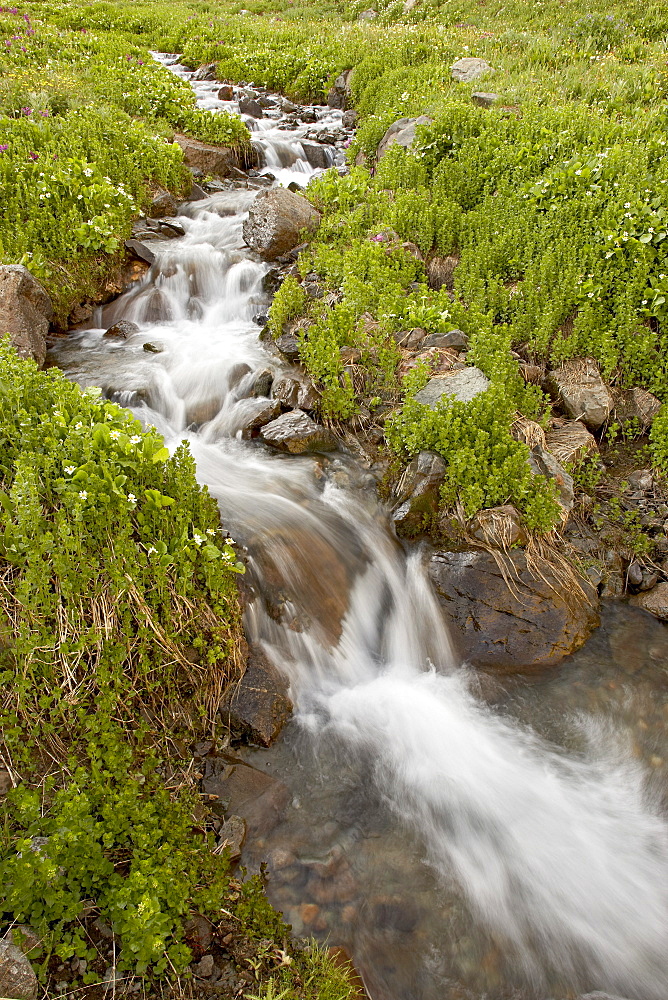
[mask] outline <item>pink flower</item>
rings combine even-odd
[[[34,152],[30,152],[28,155],[29,157],[32,161],[36,161],[40,158],[38,154]]]

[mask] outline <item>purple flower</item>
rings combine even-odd
[[[136,65],[143,66],[144,64],[143,60],[138,60]]]
[[[48,109],[38,112],[43,117],[48,117],[50,113]]]
[[[370,237],[370,240],[374,242],[383,242],[384,238],[382,234],[379,234],[374,236]]]
[[[30,15],[26,13],[23,14],[23,19],[28,22],[30,21]]]
[[[22,107],[20,112],[26,116],[27,116],[31,115],[33,109],[29,107]]]
[[[6,152],[10,145],[6,144],[0,144],[0,153],[2,153]]]
[[[38,154],[34,152],[30,152],[28,155],[29,157],[32,161],[36,161],[40,158]]]

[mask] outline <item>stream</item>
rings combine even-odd
[[[260,341],[254,317],[266,313],[270,299],[264,288],[268,268],[243,245],[242,223],[262,181],[221,184],[223,189],[179,208],[184,237],[150,241],[156,260],[142,281],[52,348],[51,360],[82,386],[94,385],[162,433],[170,448],[187,439],[200,477],[217,501],[225,527],[248,551],[248,575],[256,595],[247,612],[246,632],[288,676],[296,715],[271,751],[247,750],[244,759],[287,784],[291,797],[279,820],[246,845],[243,861],[251,870],[267,859],[270,897],[298,932],[347,947],[375,1000],[562,1000],[590,990],[604,990],[631,1000],[665,1000],[668,995],[668,829],[665,818],[668,629],[643,613],[619,604],[605,609],[601,628],[583,650],[542,679],[480,677],[456,661],[444,617],[427,581],[421,550],[401,547],[375,494],[371,475],[345,454],[283,456],[241,433],[268,399],[254,395],[259,372],[289,373],[290,367]],[[317,107],[314,123],[287,127],[279,107],[249,121],[262,166],[278,183],[303,185],[318,171],[304,149],[314,130],[336,130],[342,112]],[[200,107],[237,110],[238,103],[218,101],[219,83],[192,82]],[[135,322],[140,329],[122,342],[102,334],[120,318]],[[185,80],[192,75],[169,55],[158,58]],[[328,145],[327,163],[341,155]]]

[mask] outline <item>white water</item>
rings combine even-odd
[[[199,477],[218,500],[225,525],[248,547],[257,595],[246,626],[289,675],[299,717],[315,738],[329,732],[369,760],[389,808],[415,831],[415,846],[448,884],[458,884],[478,918],[536,985],[555,978],[577,989],[583,982],[639,1000],[665,1000],[668,995],[668,832],[645,790],[644,775],[619,736],[584,720],[590,749],[572,758],[496,716],[475,700],[452,653],[447,631],[417,554],[406,560],[376,503],[334,481],[357,473],[347,463],[278,456],[237,436],[250,411],[264,403],[251,397],[254,374],[263,369],[282,371],[287,367],[264,349],[252,317],[267,310],[261,283],[267,266],[248,259],[240,229],[254,193],[237,189],[191,204],[179,220],[187,231],[184,239],[151,243],[159,258],[142,285],[108,307],[98,329],[76,333],[57,353],[57,361],[81,384],[96,384],[163,432],[173,447],[186,436],[196,458]],[[101,338],[103,329],[122,317],[137,322],[142,330],[120,345]],[[300,137],[264,129],[262,141],[298,148]],[[216,110],[211,84],[197,84],[202,102]],[[288,172],[308,177],[313,171],[297,157]],[[161,354],[146,354],[141,347],[147,340],[163,349]],[[286,151],[279,145],[265,159],[280,162]]]

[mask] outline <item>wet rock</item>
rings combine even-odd
[[[478,540],[493,547],[501,549],[508,549],[515,545],[522,545],[527,542],[528,536],[520,514],[514,506],[509,504],[482,510],[474,517],[469,527],[470,534]]]
[[[222,777],[206,782],[206,791],[210,794],[216,795],[229,811],[245,820],[246,826],[246,836],[249,841],[259,836],[266,836],[279,822],[291,797],[290,789],[279,780],[249,765],[237,758]]]
[[[253,406],[240,428],[243,438],[248,438],[253,436],[252,432],[264,426],[279,416],[282,410],[280,401],[261,397],[248,400],[248,404]]]
[[[614,408],[614,419],[622,425],[632,420],[638,421],[643,428],[650,427],[661,407],[661,402],[651,393],[638,387],[627,390],[613,390]]]
[[[356,127],[359,116],[357,111],[353,109],[346,110],[342,117],[342,126],[346,129],[352,129]]]
[[[483,59],[474,57],[466,57],[456,61],[451,68],[451,76],[454,82],[459,83],[468,83],[481,77],[495,72],[494,68]]]
[[[283,188],[278,188],[260,192],[251,206],[248,217],[243,226],[243,234],[248,246],[266,260],[274,260],[302,243],[302,231],[315,232],[320,222],[320,213],[315,210],[306,199]]]
[[[46,336],[53,313],[53,308],[51,300],[45,289],[23,265],[0,265],[0,335],[9,334],[10,342],[21,358],[33,358],[41,368],[46,357]]]
[[[327,105],[331,108],[345,110],[348,106],[351,95],[351,86],[352,70],[347,70],[340,74],[335,81],[327,96]]]
[[[540,559],[530,569],[524,552],[515,550],[502,557],[509,586],[495,558],[490,552],[474,550],[465,552],[438,552],[431,558],[430,575],[441,603],[453,624],[464,657],[477,666],[495,668],[505,672],[519,672],[553,666],[582,645],[598,622],[596,592],[584,582],[581,591],[557,578],[549,564]]]
[[[220,88],[217,95],[219,100],[224,101],[234,101],[234,87],[229,84],[223,84]]]
[[[445,475],[446,465],[441,456],[432,451],[421,451],[411,461],[403,473],[397,485],[395,496],[398,505],[394,507],[392,518],[396,528],[403,535],[412,536],[428,528],[430,520],[438,514],[439,500],[439,491]]]
[[[208,196],[206,190],[195,182],[192,183],[187,199],[187,201],[198,201],[206,199]]]
[[[201,170],[203,174],[223,178],[233,175],[235,170],[242,166],[240,154],[236,151],[228,147],[203,142],[177,133],[174,138],[183,151],[185,162],[187,166]]]
[[[229,851],[229,856],[231,861],[237,861],[241,858],[241,853],[246,834],[246,824],[242,817],[233,815],[227,818],[220,829],[217,842],[217,847],[221,852],[226,849]]]
[[[149,265],[153,264],[156,258],[152,250],[145,246],[145,244],[136,239],[130,239],[125,241],[125,249],[138,259]]]
[[[295,374],[285,374],[275,379],[272,388],[272,394],[274,398],[279,400],[286,407],[291,409],[310,410],[316,410],[319,399],[319,395],[313,384],[306,376]]]
[[[448,291],[452,291],[454,287],[454,272],[459,262],[459,258],[454,256],[436,256],[431,259],[427,265],[426,269],[428,286],[435,291],[445,286]]]
[[[28,960],[20,949],[6,939],[0,942],[0,996],[5,1000],[36,1000],[38,992],[38,980]]]
[[[561,466],[551,452],[537,445],[531,449],[528,459],[529,465],[534,475],[540,475],[555,481],[558,491],[558,502],[562,508],[564,521],[574,506],[574,480]]]
[[[270,662],[260,647],[251,646],[244,675],[239,683],[225,699],[221,712],[233,733],[261,746],[270,746],[290,717],[292,710],[292,704],[288,695],[288,681]]]
[[[403,897],[394,897],[390,896],[375,900],[372,905],[372,921],[374,926],[384,930],[395,931],[406,934],[411,933],[416,927],[419,922],[421,914],[418,906],[413,900]]]
[[[241,113],[257,119],[262,119],[264,115],[263,109],[259,102],[251,98],[246,97],[239,100],[239,109]]]
[[[149,342],[142,344],[143,351],[147,353],[158,354],[163,352],[164,348],[162,345]]]
[[[489,380],[480,369],[473,367],[468,367],[440,376],[431,378],[425,387],[415,394],[415,400],[433,409],[443,398],[450,398],[462,402],[469,402],[489,387]]]
[[[330,451],[335,449],[336,443],[332,434],[329,430],[313,421],[307,414],[300,410],[294,410],[284,414],[263,427],[261,431],[261,437],[266,443],[279,450],[295,454],[313,451]]]
[[[133,322],[126,320],[120,320],[104,332],[103,336],[106,338],[113,338],[125,340],[130,336],[139,331],[139,326]]]
[[[193,964],[192,968],[195,976],[199,979],[208,979],[213,973],[215,966],[214,957],[210,954],[205,954],[198,963]]]
[[[159,219],[159,227],[160,235],[170,238],[176,238],[185,236],[185,229],[178,223],[168,221],[164,219]]]
[[[588,455],[598,452],[598,447],[595,439],[582,422],[578,421],[571,421],[560,427],[550,431],[546,435],[546,444],[547,448],[557,461],[561,465],[580,461]]]
[[[377,148],[377,159],[380,160],[387,150],[396,144],[408,149],[412,148],[416,135],[416,130],[418,126],[431,124],[432,119],[424,115],[416,118],[402,118],[394,122],[387,130],[380,142]]]
[[[549,389],[554,392],[568,416],[575,420],[582,420],[591,431],[601,427],[610,416],[613,406],[612,395],[602,379],[595,361],[589,358],[577,358],[566,362],[559,368],[548,373],[546,383]]]
[[[191,80],[197,82],[208,81],[215,81],[216,77],[216,63],[202,64],[193,74]]]
[[[298,337],[293,333],[283,333],[274,340],[275,345],[288,361],[295,362],[299,360],[299,353],[300,343]]]
[[[252,395],[255,397],[269,397],[271,393],[274,377],[273,373],[268,369],[263,369],[255,373],[252,389]]]
[[[420,344],[420,349],[423,350],[434,348],[443,349],[447,349],[451,348],[460,351],[464,351],[468,349],[469,343],[469,339],[467,335],[460,330],[453,330],[446,333],[438,333],[427,336]]]
[[[319,143],[303,141],[302,146],[307,159],[309,163],[312,167],[326,169],[330,167],[334,160],[334,151],[330,148]]]
[[[660,582],[653,589],[643,592],[631,598],[630,603],[648,612],[661,620],[668,620],[668,582]]]
[[[159,218],[167,216],[176,216],[178,208],[178,202],[170,192],[166,190],[159,190],[152,199],[148,214],[150,218]]]
[[[473,92],[471,95],[472,101],[479,106],[486,108],[490,108],[499,101],[499,95],[495,93],[479,92]]]
[[[613,995],[606,992],[595,991],[579,997],[578,1000],[629,1000],[617,995]]]
[[[627,580],[629,584],[636,587],[643,583],[643,575],[642,566],[637,562],[632,562],[629,566],[627,573]]]

